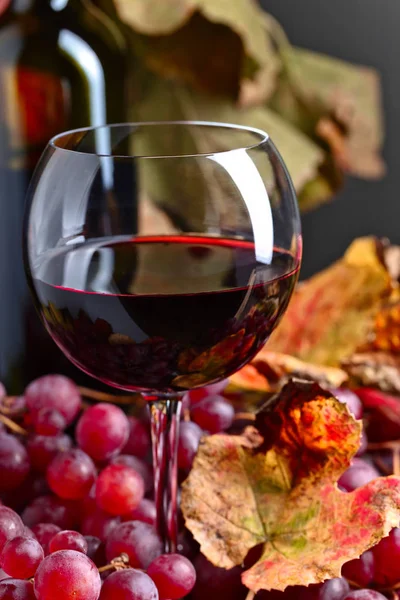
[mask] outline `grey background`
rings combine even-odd
[[[383,85],[383,101],[386,124],[386,135],[384,154],[388,169],[386,177],[378,182],[367,182],[349,178],[343,191],[338,194],[333,203],[326,205],[303,217],[304,255],[302,276],[307,276],[327,265],[340,256],[353,238],[361,235],[372,234],[389,237],[393,242],[400,243],[400,93],[400,1],[394,0],[261,0],[262,5],[280,21],[293,44],[324,53],[359,64],[371,65],[379,70]]]

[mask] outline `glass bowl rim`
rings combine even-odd
[[[195,120],[159,120],[154,121],[131,121],[78,128],[61,132],[51,138],[47,145],[55,150],[78,155],[96,156],[100,158],[137,160],[138,159],[167,159],[209,157],[220,155],[225,155],[235,152],[250,151],[261,147],[270,140],[269,134],[261,129],[250,126],[222,122]],[[158,126],[163,126],[174,125],[222,128],[246,132],[258,137],[258,141],[253,144],[234,147],[230,149],[211,152],[201,152],[190,154],[143,155],[88,152],[63,147],[57,144],[61,139],[66,138],[78,133],[93,132],[105,129],[113,129],[125,127]]]

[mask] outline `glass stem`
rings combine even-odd
[[[153,458],[155,499],[157,514],[157,528],[164,545],[164,552],[177,552],[177,546],[177,456],[181,402],[180,397],[170,398],[161,397],[156,400],[149,401]]]

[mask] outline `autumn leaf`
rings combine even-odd
[[[381,261],[376,240],[372,238],[361,238],[354,241],[341,259],[328,268],[312,277],[297,288],[282,322],[272,335],[268,343],[268,350],[292,355],[310,363],[333,366],[340,366],[341,362],[353,354],[367,339],[373,327],[374,320],[384,302],[392,291],[392,281],[387,269]]]
[[[183,486],[182,507],[186,525],[200,544],[202,553],[212,562],[220,567],[229,568],[242,563],[251,548],[263,544],[261,557],[242,576],[243,583],[254,592],[263,589],[283,590],[290,585],[305,585],[340,576],[341,566],[376,543],[398,524],[400,516],[400,480],[394,477],[380,478],[350,493],[340,492],[336,483],[358,448],[362,424],[354,420],[345,406],[316,384],[305,382],[290,382],[274,400],[257,417],[257,429],[248,428],[242,436],[214,435],[203,439],[192,470]]]
[[[384,391],[400,394],[400,302],[398,298],[398,289],[395,287],[389,301],[385,302],[377,312],[365,339],[356,350],[342,361],[342,368],[350,375],[353,385],[372,386]]]

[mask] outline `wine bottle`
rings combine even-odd
[[[107,15],[89,0],[12,0],[4,11],[4,0],[0,7],[3,11],[0,17],[0,296],[0,379],[6,386],[9,393],[19,393],[27,381],[40,374],[60,369],[61,354],[48,337],[34,312],[24,273],[22,255],[22,224],[25,193],[34,168],[47,142],[53,135],[69,129],[128,120],[128,57],[127,38],[122,24]]]

